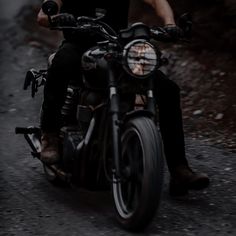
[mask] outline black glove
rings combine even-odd
[[[64,14],[59,14],[52,17],[51,20],[51,26],[56,27],[61,26],[61,27],[65,26],[63,27],[69,26],[67,27],[72,27],[76,26],[76,21],[74,16],[70,14],[66,13],[62,13]]]
[[[184,36],[183,34],[184,34],[182,29],[175,25],[171,24],[168,24],[164,26],[164,29],[169,35],[173,41],[177,41],[178,40]]]

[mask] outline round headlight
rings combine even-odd
[[[142,40],[138,39],[140,40],[135,40],[131,42],[125,46],[123,55],[124,59],[124,66],[127,72],[132,75],[139,78],[147,77],[149,75],[156,69],[157,65],[158,57],[155,49],[154,46],[145,40]]]

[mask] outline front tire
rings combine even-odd
[[[133,231],[137,231],[146,227],[151,221],[155,214],[159,204],[161,196],[163,179],[163,156],[161,140],[160,136],[154,123],[151,119],[144,117],[138,117],[127,122],[122,133],[121,142],[121,167],[123,180],[113,183],[113,195],[118,221],[124,228]]]

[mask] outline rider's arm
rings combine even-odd
[[[49,27],[49,25],[48,16],[45,14],[44,13],[42,10],[41,8],[37,16],[37,21],[39,25],[45,27]],[[62,0],[54,0],[58,5],[59,9],[58,14],[60,11],[60,9],[62,5],[63,5]],[[45,2],[49,0],[47,0],[42,1]]]
[[[164,25],[175,25],[174,15],[172,10],[167,0],[142,0],[149,5],[154,9],[157,16],[162,20]]]

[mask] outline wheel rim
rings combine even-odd
[[[135,129],[131,127],[125,131],[122,137],[122,166],[123,174],[124,180],[117,183],[113,183],[113,192],[116,208],[120,216],[125,219],[130,218],[135,212],[139,204],[139,200],[142,193],[144,161],[143,160],[143,144],[141,140],[140,134]]]

